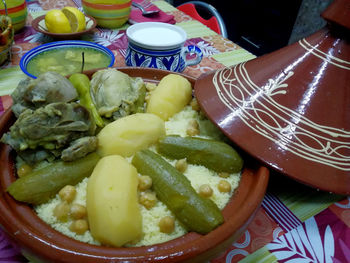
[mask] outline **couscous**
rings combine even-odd
[[[183,172],[191,182],[192,186],[199,192],[203,185],[210,186],[212,193],[209,198],[215,202],[220,209],[223,209],[229,200],[239,183],[240,178],[240,174],[226,174],[225,178],[217,173],[203,166],[187,164],[187,169]],[[142,219],[142,229],[143,235],[141,239],[135,243],[127,244],[127,246],[142,246],[165,242],[184,235],[187,231],[178,220],[175,220],[175,225],[174,230],[170,233],[165,233],[160,231],[159,222],[162,218],[169,216],[174,217],[172,214],[162,202],[157,201],[153,207],[149,209],[140,204]],[[205,135],[197,135],[198,137],[213,138],[220,139],[220,133],[205,119],[201,117],[199,113],[190,106],[186,106],[182,111],[171,118],[165,123],[167,134],[176,134],[182,136],[187,136],[188,125],[195,120],[204,131]],[[89,231],[79,235],[70,230],[72,218],[65,222],[60,222],[53,214],[54,208],[62,201],[58,194],[57,196],[48,202],[34,207],[40,218],[49,224],[55,229],[75,239],[92,244],[100,244],[91,235]],[[86,206],[86,189],[88,178],[86,178],[76,186],[77,193],[73,203]],[[224,180],[229,187],[229,191],[220,191],[220,182]],[[168,162],[175,166],[178,161],[167,159]]]

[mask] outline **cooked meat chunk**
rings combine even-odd
[[[86,136],[88,137],[83,137],[76,140],[72,142],[71,143],[69,147],[62,151],[61,158],[64,161],[72,161],[80,158],[83,157],[89,153],[94,151],[97,147],[97,137],[93,136]]]
[[[38,108],[54,102],[70,102],[76,99],[78,95],[75,89],[69,80],[57,73],[53,72],[47,72],[42,74],[36,79],[27,78],[19,82],[17,87],[11,95],[13,102],[12,110],[17,118],[24,111],[27,109],[31,109],[34,110]]]
[[[88,110],[79,104],[74,102],[70,103],[59,102],[49,104],[36,110],[32,110],[28,109],[23,112],[11,127],[9,132],[5,133],[1,139],[1,141],[9,145],[16,150],[18,154],[26,160],[30,159],[28,155],[35,150],[42,151],[40,157],[45,153],[49,155],[60,156],[61,152],[64,148],[68,147],[71,142],[82,137],[94,135],[96,126]],[[32,156],[35,160],[37,159]]]

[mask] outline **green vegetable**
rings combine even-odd
[[[33,204],[39,204],[47,202],[51,198],[62,188],[66,185],[74,185],[81,181],[84,178],[90,176],[95,166],[100,158],[96,153],[92,153],[73,162],[68,162],[58,161],[42,168],[34,171],[25,176],[18,179],[7,188],[7,190],[16,200]]]
[[[221,224],[224,220],[220,210],[212,200],[204,198],[198,195],[187,178],[157,154],[149,150],[143,150],[136,153],[132,160],[132,164],[136,167],[139,173],[150,176],[152,179],[152,186],[157,195],[158,199],[162,201],[189,230],[204,234],[209,232]]]
[[[97,126],[101,127],[105,126],[103,120],[99,114],[92,100],[90,93],[90,81],[88,77],[84,74],[80,73],[75,73],[70,76],[69,79],[78,93],[80,102],[80,104],[87,108],[91,112]]]
[[[187,162],[193,164],[202,165],[217,172],[222,172],[235,173],[241,171],[243,164],[243,160],[237,152],[229,145],[220,141],[213,140],[194,137],[182,137],[174,135],[175,136],[168,136],[161,140],[160,141],[157,147],[159,153],[169,158],[178,159],[186,158]]]
[[[144,107],[145,87],[145,83],[141,77],[137,77],[133,78],[126,74],[114,68],[109,68],[107,69],[99,70],[93,74],[91,79],[90,94],[100,115],[108,119],[112,118],[115,120],[140,111],[140,106]]]
[[[135,103],[134,108],[135,106],[135,112],[137,113],[141,113],[145,112],[144,108],[146,93],[146,87],[145,85],[141,85],[139,91],[139,96]]]

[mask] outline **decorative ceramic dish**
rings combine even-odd
[[[25,0],[19,0],[17,1],[7,1],[6,5],[7,9],[7,14],[6,13],[6,9],[2,1],[0,1],[0,15],[8,15],[11,18],[13,27],[15,32],[16,33],[22,29],[25,26],[28,13],[27,10],[27,5]]]
[[[32,27],[37,31],[41,33],[56,39],[66,40],[73,39],[77,39],[81,37],[83,35],[90,32],[95,28],[97,24],[96,20],[92,17],[85,14],[86,28],[84,31],[72,33],[52,33],[48,31],[46,26],[45,23],[45,15],[43,15],[38,17],[32,21]]]
[[[182,72],[188,66],[196,65],[200,63],[203,57],[203,51],[197,46],[193,45],[183,46],[187,37],[186,32],[181,27],[165,23],[157,22],[146,22],[142,23],[138,23],[131,26],[125,31],[128,39],[128,48],[126,53],[125,62],[127,66],[156,68],[178,72]],[[187,57],[190,53],[191,58]]]
[[[104,46],[89,41],[73,40],[68,40],[66,41],[59,41],[47,43],[36,47],[28,51],[20,60],[20,67],[23,72],[30,77],[35,78],[40,73],[48,71],[55,71],[64,75],[69,75],[73,73],[81,71],[83,58],[82,57],[82,52],[84,52],[84,68],[85,70],[98,68],[109,67],[113,66],[115,60],[113,52]],[[71,67],[75,65],[71,72],[66,71]],[[54,54],[51,52],[59,52],[59,54]],[[102,61],[96,61],[98,57]],[[79,54],[71,53],[73,52],[78,52]],[[53,60],[54,56],[57,61]],[[33,63],[37,63],[36,67]],[[37,68],[41,65],[41,69]],[[41,63],[38,59],[42,60]]]
[[[7,145],[0,144],[0,158],[1,162],[0,181],[0,193],[4,197],[0,199],[0,223],[14,241],[26,254],[44,261],[57,262],[158,262],[203,262],[219,255],[243,234],[250,221],[259,207],[265,193],[269,176],[268,169],[258,164],[253,160],[245,158],[245,164],[239,185],[229,202],[223,210],[224,223],[206,235],[202,235],[192,232],[170,241],[150,246],[127,248],[116,248],[91,245],[74,240],[56,231],[37,217],[31,206],[16,201],[6,192],[6,188],[15,180],[14,167],[14,154]],[[144,68],[122,68],[118,69],[133,77],[141,77],[148,82],[158,83],[169,71]],[[2,117],[0,121],[0,136],[9,129],[9,126],[16,120],[9,109]],[[196,79],[183,75],[194,85]],[[90,71],[89,76],[95,71]]]
[[[98,26],[106,28],[118,28],[124,25],[128,20],[130,15],[131,9],[131,0],[125,0],[115,1],[111,4],[99,3],[93,0],[82,0],[81,2],[84,12],[89,15],[95,18],[97,22]]]
[[[11,48],[13,43],[14,35],[14,31],[11,18],[7,16],[0,15],[0,65],[1,65],[7,61],[11,56]]]
[[[272,168],[310,186],[333,193],[350,195],[350,187],[350,46],[348,37],[350,29],[348,1],[338,0],[326,10],[323,16],[330,23],[328,27],[322,29],[310,36],[282,49],[250,61],[203,75],[196,81],[195,94],[202,108],[210,119],[239,147]]]

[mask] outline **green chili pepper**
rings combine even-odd
[[[94,119],[97,126],[102,127],[104,126],[104,122],[100,115],[99,114],[92,100],[90,93],[90,81],[88,77],[84,74],[80,73],[75,73],[70,76],[69,79],[78,93],[80,102],[80,104],[88,109],[91,113]]]

